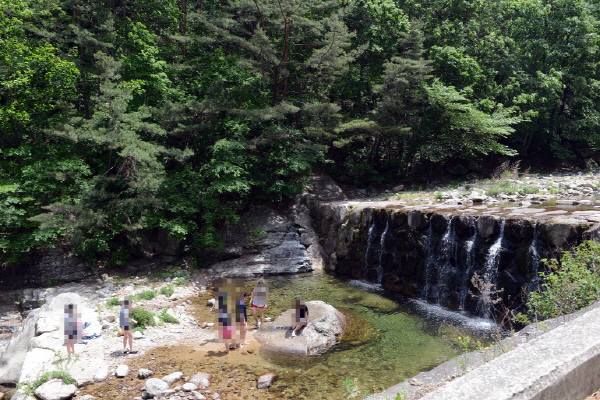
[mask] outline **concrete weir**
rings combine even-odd
[[[504,346],[515,347],[490,360],[489,351],[480,351],[460,356],[437,367],[379,393],[368,397],[369,400],[381,400],[393,398],[399,393],[404,393],[407,399],[416,398],[424,400],[567,400],[582,400],[600,388],[600,336],[597,332],[600,325],[600,301],[587,308],[569,316],[546,321],[544,326],[545,332],[541,330],[539,324],[530,326],[504,341]]]

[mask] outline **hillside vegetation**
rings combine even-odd
[[[115,265],[134,255],[136,247],[154,237],[160,229],[185,244],[184,251],[197,256],[220,248],[219,228],[235,219],[251,203],[285,201],[298,192],[312,169],[326,171],[342,182],[362,185],[406,181],[444,171],[456,174],[483,174],[508,157],[525,161],[523,165],[550,165],[552,160],[575,160],[594,167],[594,149],[600,138],[599,5],[591,0],[428,0],[337,0],[0,0],[0,258],[11,265],[32,249],[61,240],[81,256]]]

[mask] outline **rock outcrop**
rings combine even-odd
[[[84,385],[97,381],[100,376],[106,377],[108,373],[108,368],[104,360],[105,347],[103,337],[91,340],[86,344],[75,344],[76,353],[83,355],[72,360],[68,359],[63,344],[65,340],[64,333],[61,323],[64,313],[64,306],[71,303],[77,305],[77,312],[81,314],[81,322],[92,322],[98,320],[98,316],[89,300],[75,293],[67,292],[48,296],[44,305],[40,308],[30,312],[20,328],[11,339],[6,349],[0,356],[0,383],[15,384],[19,382],[33,381],[44,371],[51,371],[61,367],[75,379],[78,385]]]
[[[298,336],[291,338],[292,310],[285,311],[275,321],[264,324],[254,335],[254,337],[261,345],[260,353],[273,358],[303,358],[323,352],[339,342],[345,330],[346,323],[345,316],[332,306],[321,301],[309,301],[305,303],[309,310],[309,325],[300,330]]]
[[[263,275],[292,274],[312,271],[313,267],[305,245],[300,242],[301,233],[300,228],[289,218],[267,207],[257,207],[241,218],[237,224],[229,228],[225,236],[226,249],[221,256],[229,258],[211,266],[212,270],[224,277],[250,277]]]

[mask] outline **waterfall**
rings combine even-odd
[[[425,284],[423,290],[422,298],[428,300],[431,288],[433,281],[433,276],[435,273],[435,258],[434,251],[432,243],[432,236],[433,236],[431,223],[430,223],[426,233],[426,241],[425,246],[426,252],[425,269]]]
[[[364,260],[362,271],[362,275],[364,279],[365,278],[368,267],[368,263],[370,251],[372,251],[371,247],[371,243],[375,242],[374,241],[375,223],[376,222],[372,221],[368,231],[367,240],[367,247],[365,251]]]
[[[376,268],[377,274],[377,284],[381,284],[382,280],[383,272],[382,259],[385,252],[385,239],[388,232],[389,226],[389,219],[386,219],[386,225],[384,230],[381,235],[380,240],[380,248],[379,253],[378,264]]]
[[[439,265],[438,278],[438,298],[436,303],[439,304],[441,299],[447,297],[450,291],[450,283],[456,271],[455,267],[457,260],[457,251],[458,249],[455,232],[453,228],[453,221],[454,217],[451,217],[446,230],[440,242],[439,256],[437,260]]]
[[[474,269],[475,259],[475,244],[477,237],[477,232],[478,231],[474,230],[473,235],[465,243],[465,275],[463,284],[461,287],[459,298],[459,308],[461,311],[465,310],[467,296],[468,294],[468,281],[472,275]]]
[[[540,284],[541,278],[540,279],[539,274],[541,259],[537,250],[539,231],[538,226],[540,221],[536,221],[534,228],[533,237],[530,245],[528,251],[529,256],[531,260],[531,270],[532,276],[527,285],[528,292],[531,292],[536,290]]]
[[[497,278],[498,278],[498,267],[504,234],[505,221],[503,218],[500,225],[500,231],[496,240],[489,249],[488,252],[483,270],[483,275],[480,279],[479,285],[480,297],[478,300],[478,308],[482,315],[488,319],[492,317],[492,306],[495,299]]]

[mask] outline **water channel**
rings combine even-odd
[[[265,280],[269,287],[269,301],[266,316],[274,319],[282,312],[288,309],[293,298],[297,296],[306,301],[321,300],[336,307],[347,316],[348,327],[341,343],[327,352],[304,361],[287,362],[268,360],[261,357],[250,367],[256,374],[259,370],[276,372],[280,377],[269,391],[277,398],[298,399],[304,398],[319,399],[346,398],[349,386],[362,392],[374,393],[434,367],[458,355],[461,350],[457,345],[457,337],[469,335],[485,344],[492,325],[482,320],[428,305],[421,301],[393,299],[377,286],[358,281],[344,281],[324,273],[315,273],[310,275],[287,277],[272,277]],[[257,282],[246,281],[244,285],[249,293]]]

